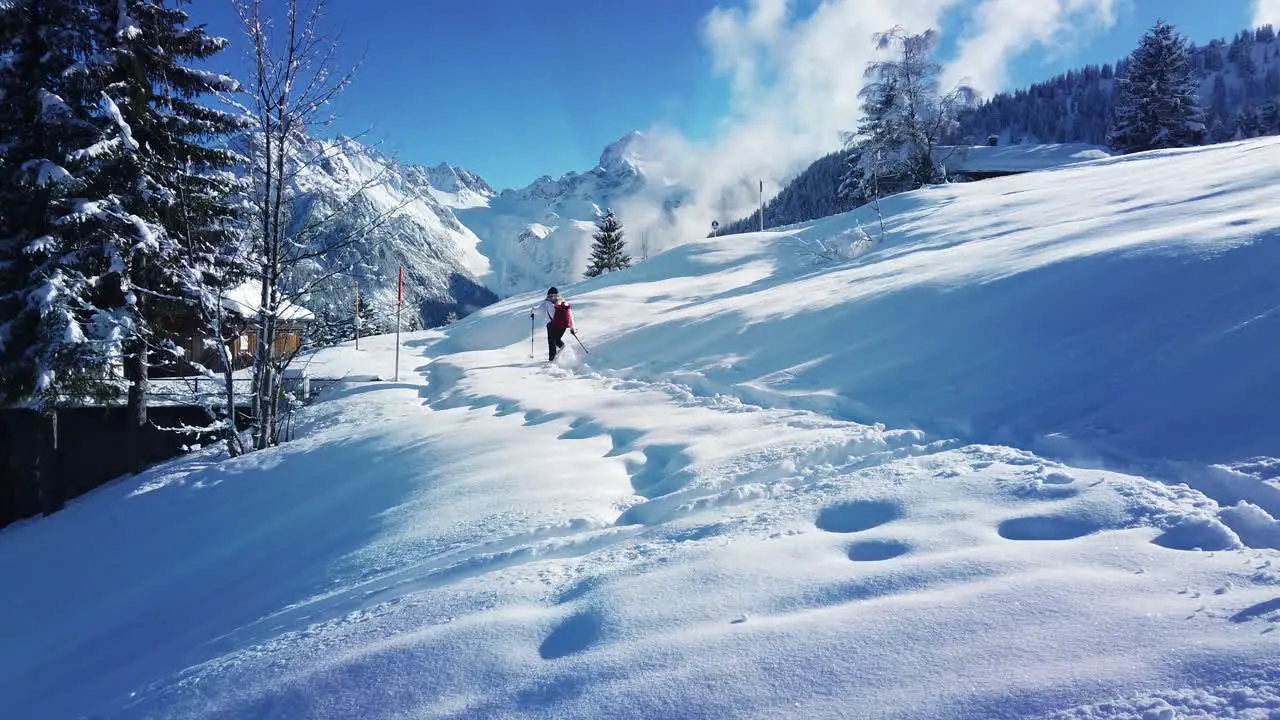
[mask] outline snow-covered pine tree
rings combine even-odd
[[[229,170],[239,160],[221,141],[248,126],[247,119],[200,102],[215,94],[236,92],[239,86],[232,78],[191,67],[190,62],[206,60],[226,48],[226,40],[208,36],[202,26],[189,26],[189,14],[165,0],[99,0],[99,57],[106,84],[104,102],[127,141],[104,160],[121,204],[139,234],[127,239],[126,275],[135,292],[138,316],[126,354],[131,423],[145,425],[149,356],[157,353],[164,362],[182,359],[168,329],[198,319],[206,335],[219,339],[219,358],[228,388],[224,416],[211,431],[226,430],[225,438],[234,446],[234,399],[230,392],[230,358],[221,337],[221,296],[248,274],[247,257],[237,225],[239,205],[232,200],[244,188]],[[209,373],[198,358],[186,358]]]
[[[943,94],[938,87],[942,67],[932,57],[939,36],[933,29],[914,35],[898,26],[874,36],[878,49],[890,53],[887,57],[869,62],[864,74],[870,79],[861,92],[864,103],[864,119],[856,131],[845,137],[858,149],[863,180],[860,188],[865,197],[874,198],[923,186],[943,179],[941,164],[944,158],[937,157],[937,146],[955,129],[958,113],[973,104],[975,96],[971,88],[959,86]]]
[[[1260,131],[1257,108],[1251,105],[1247,105],[1238,112],[1235,124],[1237,130],[1232,140],[1241,140],[1250,139],[1258,136]]]
[[[108,396],[115,390],[109,371],[119,352],[120,328],[127,325],[126,295],[116,280],[122,260],[104,240],[120,223],[110,199],[100,194],[101,178],[93,159],[106,140],[94,115],[98,90],[95,76],[84,62],[93,55],[91,6],[75,0],[18,0],[0,5],[0,136],[0,404],[28,403],[53,414],[62,400]]]
[[[597,220],[590,264],[585,273],[586,277],[595,277],[607,272],[624,269],[630,267],[631,259],[625,250],[623,227],[612,209],[608,209]]]
[[[845,135],[849,172],[841,186],[841,196],[876,199],[908,189],[907,171],[903,157],[903,149],[908,131],[903,126],[903,119],[899,116],[900,98],[896,77],[889,77],[865,86],[861,93],[863,100],[863,115],[856,130]]]
[[[1199,83],[1188,42],[1167,22],[1159,20],[1143,37],[1137,49],[1132,53],[1127,73],[1118,80],[1118,93],[1115,124],[1109,136],[1109,143],[1114,149],[1128,153],[1160,148],[1193,146],[1201,142],[1205,133],[1204,114],[1199,105],[1198,92]]]
[[[1258,118],[1259,132],[1263,134],[1272,134],[1280,132],[1280,97],[1273,97],[1262,104],[1258,111]]]
[[[308,339],[315,347],[324,347],[351,341],[357,336],[357,322],[352,308],[344,305],[338,306],[332,303],[310,305],[309,308],[316,316],[308,333]],[[359,332],[361,337],[378,334],[387,330],[386,325],[385,309],[375,307],[365,300],[366,296],[361,294],[359,317]],[[394,328],[394,308],[390,308],[391,329]]]
[[[1211,125],[1213,120],[1224,121],[1230,117],[1227,88],[1223,74],[1215,74],[1210,97],[1209,117]]]
[[[1221,118],[1214,117],[1207,133],[1207,140],[1211,143],[1219,143],[1231,140],[1231,132],[1228,127]]]

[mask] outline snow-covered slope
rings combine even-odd
[[[585,173],[570,172],[557,179],[545,175],[523,189],[505,190],[490,199],[486,206],[458,208],[458,218],[482,239],[480,248],[492,265],[486,280],[490,288],[505,295],[579,281],[587,266],[597,214],[610,206],[617,210],[620,203],[646,189],[653,190],[673,202],[685,192],[680,187],[648,177],[643,156],[645,136],[633,131],[605,148],[595,168]],[[644,251],[639,245],[643,238],[630,237],[631,251],[638,259]]]
[[[1061,144],[1034,145],[1030,144],[994,146],[985,145],[969,146],[938,146],[936,151],[947,174],[1029,172],[1041,171],[1076,163],[1107,158],[1114,154],[1106,148],[1082,143],[1065,143]]]
[[[354,235],[358,240],[336,252],[322,255],[301,271],[306,277],[327,276],[340,269],[340,274],[324,284],[305,302],[317,315],[349,318],[354,306],[354,280],[360,283],[362,304],[377,327],[389,328],[393,323],[398,267],[405,266],[406,304],[419,310],[404,319],[412,327],[440,324],[452,313],[462,316],[497,299],[480,280],[489,271],[489,263],[478,250],[479,239],[455,218],[452,208],[483,204],[492,190],[480,179],[467,171],[446,165],[431,168],[402,164],[348,137],[329,141],[313,141],[304,148],[297,184],[308,218],[333,217],[321,235],[312,240],[317,247],[328,247]],[[375,221],[390,212],[384,223]]]
[[[542,338],[529,336],[532,294],[491,305],[447,329],[406,339],[400,382],[342,384],[305,412],[296,442],[229,462],[204,452],[89,494],[54,516],[0,530],[0,617],[11,618],[0,646],[0,695],[14,717],[191,718],[350,717],[1263,718],[1280,711],[1280,438],[1275,413],[1280,345],[1280,209],[1271,198],[1280,179],[1280,139],[1090,162],[1046,172],[912,193],[883,202],[888,236],[879,247],[848,247],[874,217],[863,210],[774,232],[692,241],[626,271],[567,288],[589,356],[573,340],[557,366],[541,363]],[[391,339],[380,337],[317,354],[313,366],[330,374],[392,372]]]
[[[1102,147],[1079,143],[1042,145],[1023,144],[990,146],[984,145],[938,146],[935,153],[949,178],[962,179],[964,174],[1021,172],[1039,171],[1109,156],[1111,152]],[[847,151],[837,151],[820,158],[788,182],[764,207],[765,228],[769,229],[825,217],[850,210],[856,203],[856,198],[838,192],[849,171]],[[760,226],[760,210],[720,228],[719,233],[725,235],[756,231]]]

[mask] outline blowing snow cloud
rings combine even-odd
[[[863,0],[825,0],[803,17],[789,0],[752,0],[746,9],[717,7],[705,17],[701,31],[717,71],[733,89],[731,107],[712,140],[696,143],[674,129],[659,127],[646,133],[644,151],[651,179],[677,182],[691,191],[671,218],[662,212],[659,187],[619,208],[630,226],[671,242],[706,235],[713,220],[728,222],[751,213],[758,204],[758,181],[764,180],[766,197],[816,158],[840,147],[840,133],[853,127],[858,120],[864,66],[875,56],[872,34],[899,25],[913,31],[941,27],[948,13],[962,14],[957,54],[944,76],[948,83],[965,82],[986,93],[1004,86],[1008,62],[1027,49],[1064,44],[1080,33],[1106,28],[1114,22],[1116,0],[901,0],[891,3],[870,3]]]

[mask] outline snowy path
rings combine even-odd
[[[332,388],[306,414],[296,442],[229,462],[202,452],[100,490],[52,517],[0,531],[0,577],[27,580],[0,593],[0,616],[32,620],[10,626],[0,648],[0,692],[16,716],[121,718],[426,717],[1272,718],[1280,709],[1280,531],[1274,423],[1259,413],[1274,382],[1275,287],[1256,275],[1277,246],[1280,212],[1267,210],[1207,251],[1132,258],[1127,235],[1109,255],[1098,238],[1017,237],[1018,216],[1067,217],[1072,210],[1040,177],[925,192],[889,221],[901,245],[827,269],[794,252],[794,238],[848,230],[848,216],[789,231],[694,244],[575,290],[576,315],[591,321],[589,365],[548,366],[530,359],[526,298],[499,304],[448,329],[407,337],[400,382],[351,382]],[[1095,421],[1110,449],[1165,449],[1173,484],[1033,451],[1056,437],[1080,456]],[[392,363],[387,336],[321,352],[313,365],[334,376],[386,374]],[[1024,249],[1017,272],[985,264],[1008,247],[1005,234],[940,229],[968,219],[964,206],[982,202]],[[1120,166],[1120,179],[1187,176],[1204,157]],[[1214,304],[1183,302],[1183,278],[1222,289]],[[1237,178],[1222,211],[1230,218],[1258,187]],[[1081,276],[1095,284],[1091,303],[1058,296]],[[1109,170],[1078,171],[1101,186],[1118,182]],[[1258,184],[1280,174],[1273,162],[1252,171]],[[1164,225],[1142,231],[1165,251]],[[1280,143],[1257,146],[1280,160]],[[1184,190],[1154,183],[1150,195]],[[1246,347],[1229,368],[1220,358]]]
[[[1160,703],[1189,698],[1224,712],[1280,704],[1273,673],[1280,565],[1275,553],[1248,549],[1214,519],[1215,505],[1197,492],[1113,473],[1065,467],[1007,447],[969,446],[828,418],[810,411],[765,410],[730,398],[698,398],[674,383],[629,381],[544,366],[509,350],[449,356],[422,365],[421,412],[448,456],[484,456],[481,466],[509,468],[489,489],[482,472],[455,486],[445,482],[415,503],[408,527],[426,528],[419,513],[437,512],[453,522],[429,525],[438,535],[378,554],[381,571],[263,620],[277,636],[215,661],[144,702],[201,717],[209,696],[220,698],[214,717],[318,713],[318,702],[344,716],[385,712],[386,695],[356,692],[360,684],[414,676],[414,687],[392,683],[394,706],[413,716],[486,717],[554,710],[562,717],[595,717],[600,707],[633,707],[636,716],[712,717],[796,715],[878,717],[1028,717],[1141,686],[1158,692],[1131,700],[1137,717]],[[334,657],[305,661],[317,644],[344,650]],[[552,470],[552,477],[525,477],[512,466]],[[270,668],[288,666],[290,681],[283,690]],[[838,697],[856,698],[857,709],[833,710]]]

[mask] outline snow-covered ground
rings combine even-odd
[[[937,151],[949,176],[959,173],[1026,172],[1051,169],[1071,164],[1110,157],[1112,153],[1107,148],[1083,143],[1063,143],[1059,144],[1020,144],[965,146],[938,146]]]
[[[865,248],[849,243],[879,232],[872,213],[860,211],[775,232],[693,241],[624,272],[567,288],[582,337],[554,367],[541,362],[546,343],[530,336],[529,295],[495,304],[441,332],[404,337],[400,381],[349,382],[326,391],[287,446],[226,462],[210,449],[101,489],[51,517],[0,530],[1,698],[12,717],[177,718],[822,717],[1073,718],[1276,717],[1280,712],[1280,389],[1280,204],[1280,139],[1101,161],[1046,172],[925,191],[888,200],[884,243]],[[382,336],[316,354],[311,366],[327,376],[392,376],[394,343]]]

